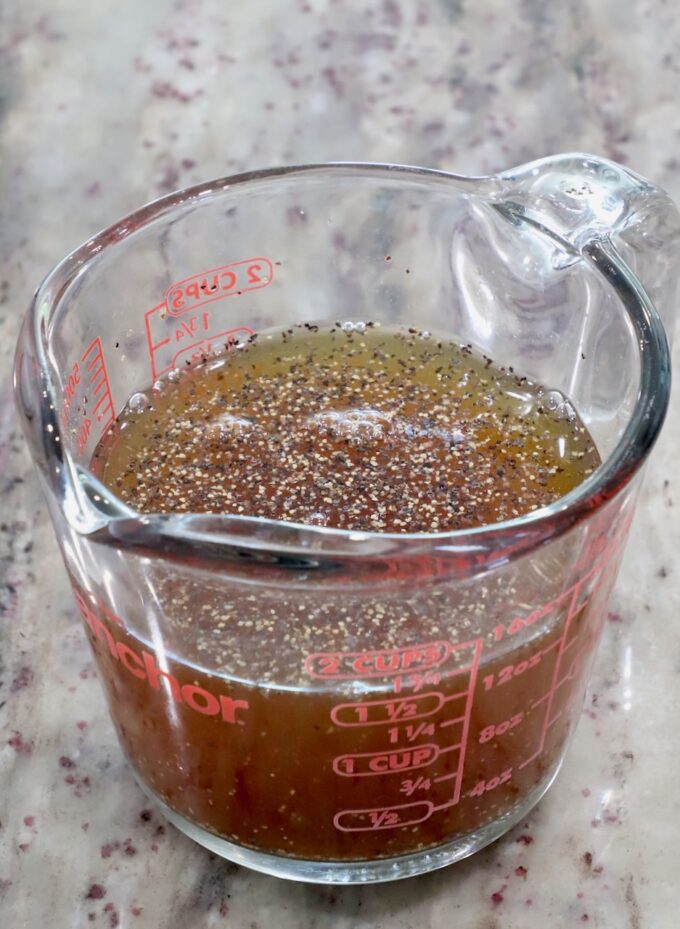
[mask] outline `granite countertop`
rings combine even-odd
[[[186,839],[149,807],[121,756],[12,404],[11,361],[21,316],[40,277],[73,246],[138,204],[178,186],[256,166],[339,159],[411,162],[467,173],[489,172],[560,150],[589,150],[625,162],[680,197],[679,20],[671,0],[602,0],[598,3],[482,0],[251,0],[243,5],[215,0],[50,0],[5,0],[0,35],[0,501],[0,924],[8,929],[50,927],[219,927],[389,927],[393,929],[526,929],[585,925],[610,929],[662,929],[677,925],[680,813],[676,760],[680,754],[680,594],[677,449],[680,436],[677,392],[663,437],[655,450],[575,743],[554,788],[520,827],[474,858],[434,874],[386,886],[317,888],[264,877],[222,861]]]

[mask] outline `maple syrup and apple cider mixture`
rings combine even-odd
[[[143,620],[126,617],[125,628],[89,607],[88,627],[122,743],[143,780],[177,813],[226,840],[272,853],[331,860],[388,857],[442,844],[504,814],[543,779],[558,758],[569,724],[570,687],[555,695],[554,710],[565,718],[549,731],[541,754],[529,764],[518,765],[536,743],[543,717],[526,709],[551,687],[552,664],[546,660],[522,676],[502,678],[503,667],[527,665],[537,645],[519,645],[496,659],[482,659],[477,674],[463,673],[470,654],[456,652],[457,625],[469,624],[460,641],[483,634],[484,604],[470,602],[471,594],[417,580],[413,592],[321,590],[310,572],[309,590],[286,588],[296,573],[268,567],[280,578],[270,589],[243,582],[231,590],[220,583],[219,571],[189,577],[159,568],[156,591],[175,647],[165,652],[163,664],[151,655]],[[93,452],[92,471],[124,502],[140,513],[209,513],[261,518],[362,533],[445,533],[513,519],[554,502],[588,477],[601,463],[595,444],[566,397],[464,346],[413,328],[392,328],[369,322],[301,324],[251,336],[249,341],[174,371],[150,391],[134,394]],[[405,677],[398,694],[388,657],[423,641],[437,667],[454,669],[413,694]],[[324,677],[324,670],[347,671],[347,656],[360,654],[385,652],[384,673],[353,692],[349,674]],[[553,627],[542,634],[541,651],[547,653],[562,630]],[[588,632],[588,604],[572,621],[572,630]],[[417,705],[414,713],[399,704],[412,696]]]

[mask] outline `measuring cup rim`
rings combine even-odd
[[[133,527],[148,541],[156,532],[189,543],[202,535],[213,546],[235,542],[242,548],[296,552],[365,556],[369,554],[478,553],[493,551],[504,561],[560,534],[597,511],[623,489],[635,475],[656,440],[667,412],[670,389],[670,351],[661,319],[643,287],[616,250],[609,237],[599,231],[577,248],[583,260],[593,263],[617,293],[635,331],[640,353],[640,381],[636,402],[621,438],[594,473],[554,503],[510,520],[450,532],[414,533],[361,532],[230,514],[141,514],[123,503],[85,468],[59,468],[61,484],[74,479],[75,469],[95,491],[104,492],[109,505],[105,513],[89,497],[87,501],[109,527],[116,523],[123,536]],[[41,410],[56,410],[56,386],[51,377],[46,348],[47,324],[72,282],[108,248],[178,208],[250,183],[323,173],[336,177],[348,172],[368,176],[418,179],[450,185],[481,197],[493,198],[506,178],[553,169],[561,164],[586,163],[609,166],[630,176],[631,181],[651,190],[650,183],[613,162],[591,155],[575,153],[544,158],[495,175],[463,176],[437,169],[387,163],[337,162],[277,167],[242,173],[184,188],[145,204],[76,248],[48,273],[35,294],[17,350],[16,383],[24,339],[31,338],[42,377]],[[60,428],[56,415],[47,416],[58,436]],[[70,456],[65,443],[61,443],[59,455]],[[191,527],[197,517],[203,529],[197,532]],[[27,430],[43,427],[43,423],[27,423]],[[565,249],[575,252],[574,243],[563,241]]]

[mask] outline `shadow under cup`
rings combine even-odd
[[[561,156],[491,178],[468,179],[422,169],[361,165],[333,165],[255,173],[179,192],[146,207],[82,246],[51,273],[39,290],[19,341],[16,368],[17,400],[121,744],[141,785],[183,831],[226,858],[281,876],[326,883],[389,880],[442,866],[485,846],[525,815],[554,779],[574,728],[634,507],[641,467],[663,423],[669,392],[668,348],[660,320],[629,264],[636,248],[638,274],[652,268],[651,254],[636,246],[636,214],[652,229],[676,227],[666,195],[617,166],[586,156]],[[178,367],[274,326],[331,318],[415,325],[471,344],[497,361],[567,395],[597,443],[603,463],[589,479],[554,505],[509,522],[444,535],[355,533],[246,517],[206,514],[140,516],[96,481],[88,466],[99,438],[134,391],[148,390]],[[657,255],[656,297],[663,291]]]

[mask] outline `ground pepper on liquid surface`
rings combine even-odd
[[[320,326],[308,323],[251,337],[250,342],[176,372],[144,394],[135,394],[100,443],[93,460],[94,470],[121,499],[140,512],[209,512],[253,516],[358,531],[399,532],[440,532],[464,529],[513,518],[549,504],[573,488],[596,468],[600,459],[589,434],[562,394],[546,389],[474,352],[471,347],[440,339],[416,329],[391,329],[371,323],[337,323]]]

